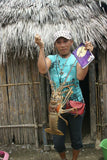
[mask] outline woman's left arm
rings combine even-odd
[[[88,66],[85,68],[83,70],[79,63],[77,63],[77,79],[80,80],[84,80],[85,77],[88,71]]]
[[[76,68],[77,66],[77,79],[79,80],[83,80],[85,77],[88,71],[88,65],[86,68],[82,69],[82,68],[78,62]],[[90,51],[91,52],[92,52],[94,47],[93,46],[91,43],[92,42],[88,42],[86,41],[85,45],[85,49]]]

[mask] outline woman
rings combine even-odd
[[[35,43],[37,43],[40,49],[39,53],[38,64],[38,68],[40,73],[44,74],[47,72],[47,68],[49,70],[51,79],[56,84],[55,87],[58,88],[64,81],[66,78],[66,84],[72,84],[73,86],[73,93],[70,97],[71,100],[80,101],[78,102],[83,102],[83,97],[79,84],[79,80],[83,80],[85,77],[88,71],[88,65],[86,68],[82,69],[80,65],[71,52],[71,47],[73,43],[72,37],[69,31],[57,31],[54,35],[54,44],[56,51],[57,49],[58,54],[55,55],[51,55],[47,56],[44,60],[44,44],[39,35],[35,35]],[[72,160],[77,160],[77,158],[82,147],[82,137],[81,132],[82,126],[82,122],[84,114],[76,116],[70,113],[67,113],[62,116],[68,121],[68,125],[70,134],[73,155]],[[59,118],[58,126],[60,131],[61,130],[64,134],[64,136],[54,135],[53,136],[53,140],[54,146],[56,150],[59,154],[62,160],[66,160],[65,147],[66,124],[63,120]],[[91,43],[86,41],[85,46],[86,51],[88,48],[91,52],[93,51],[93,47]],[[72,69],[69,75],[68,74],[71,67],[72,67]]]

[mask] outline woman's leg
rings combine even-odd
[[[73,149],[72,152],[73,157],[72,160],[77,160],[80,150],[77,150]]]
[[[59,154],[62,160],[66,160],[65,147],[65,139],[66,129],[66,125],[65,121],[60,118],[59,117],[58,124],[58,129],[62,131],[64,134],[63,136],[59,135],[53,135],[53,139],[54,147]]]
[[[66,160],[66,156],[65,151],[63,152],[59,152],[59,154],[62,160]]]
[[[72,115],[70,115],[69,118],[68,122],[69,124],[69,128],[71,141],[73,150],[72,149],[73,155],[73,156],[72,160],[77,160],[80,150],[83,146],[82,143],[82,123],[84,115],[79,115],[76,117]]]

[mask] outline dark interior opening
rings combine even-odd
[[[82,133],[83,137],[89,135],[90,133],[90,110],[89,95],[89,73],[88,73],[85,78],[84,80],[80,81],[80,86],[82,91],[86,106],[85,107],[85,113],[83,123]]]

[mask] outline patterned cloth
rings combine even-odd
[[[54,34],[54,43],[58,38],[63,37],[70,40],[72,39],[72,37],[69,31],[65,31],[63,30],[61,31],[62,30],[58,31]]]

